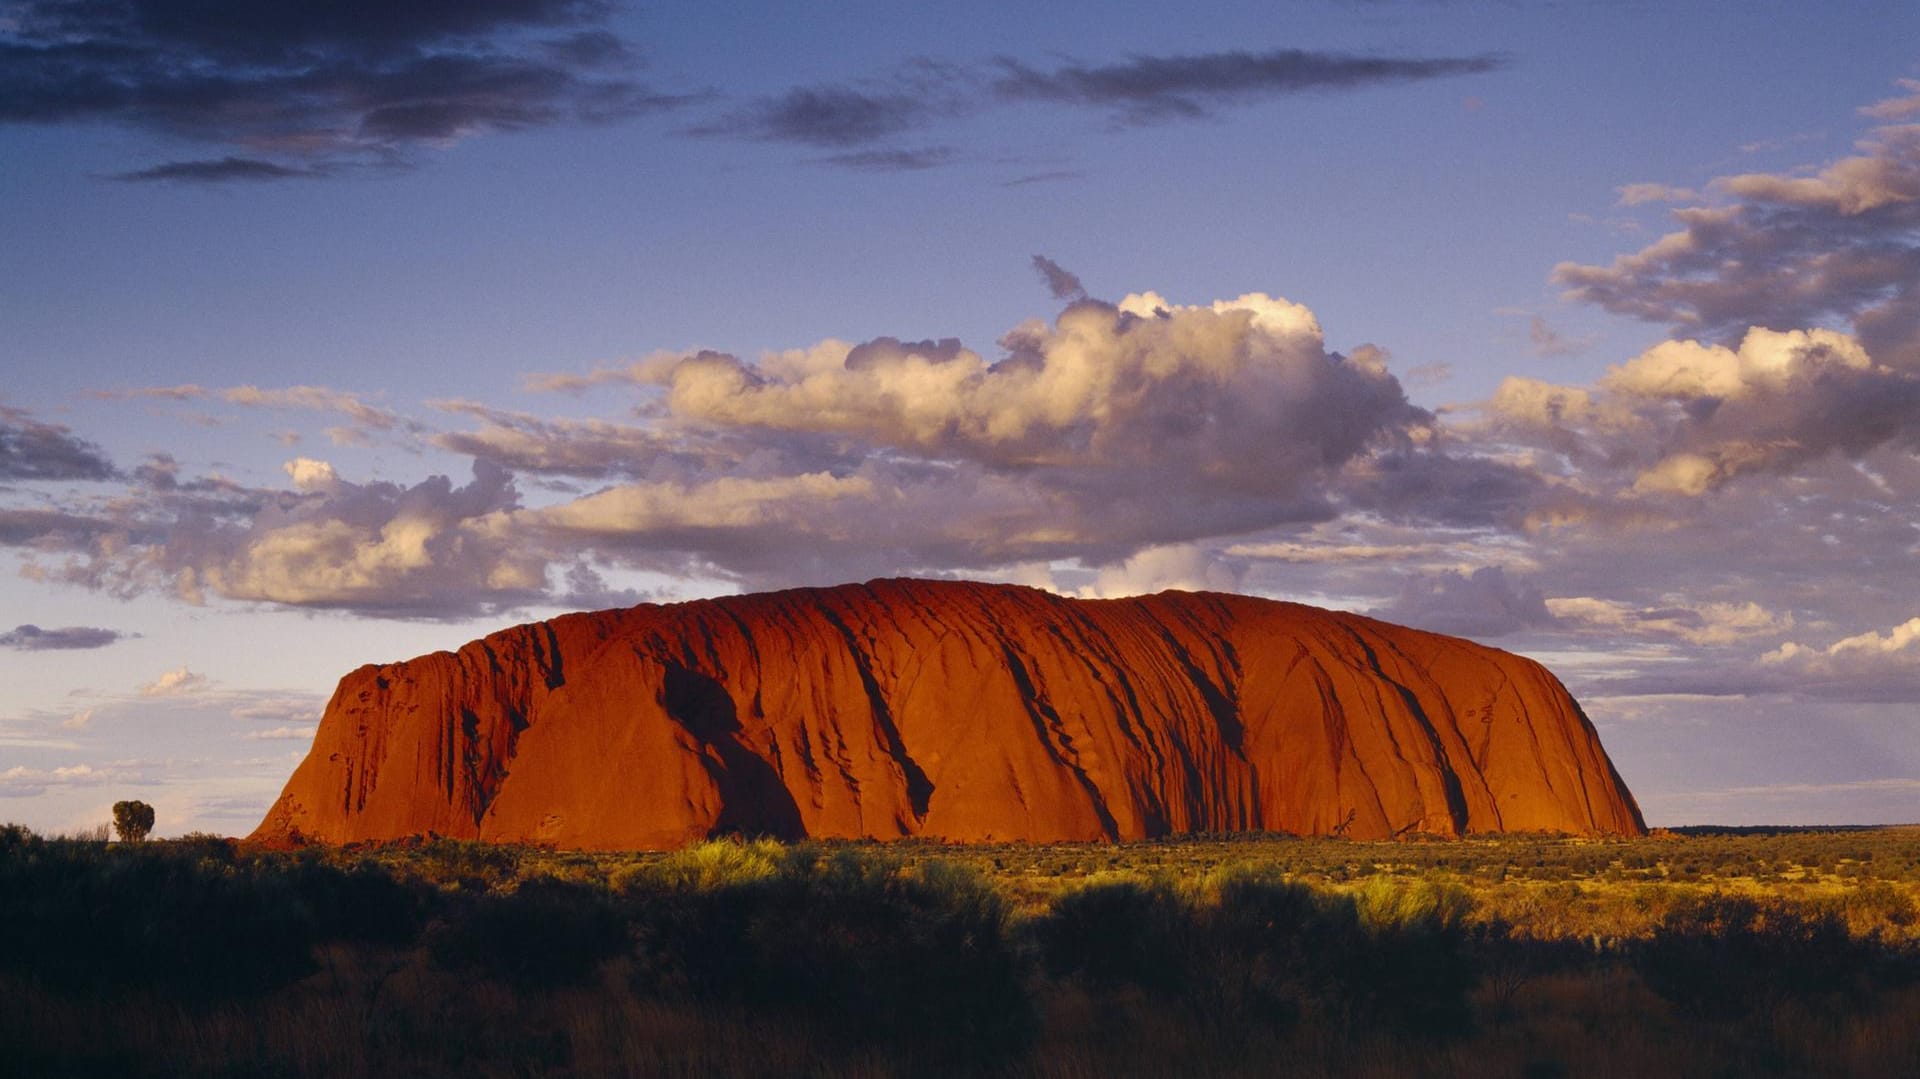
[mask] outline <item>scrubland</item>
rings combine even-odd
[[[967,846],[717,841],[666,854],[579,853],[437,841],[372,848],[259,852],[213,836],[129,845],[43,837],[9,826],[0,842],[0,1075],[149,1076],[1241,1075],[1438,1076],[1911,1076],[1920,1074],[1920,828],[1698,833],[1611,842],[1533,836],[1385,844],[1268,836],[1192,837],[1123,845]]]

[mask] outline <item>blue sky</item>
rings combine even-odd
[[[452,646],[502,624],[570,608],[907,573],[981,576],[1091,594],[1208,586],[1322,603],[1470,636],[1545,659],[1578,693],[1654,823],[1920,820],[1920,512],[1920,15],[1910,5],[1389,3],[987,6],[607,5],[566,0],[387,6],[344,0],[267,13],[239,4],[0,2],[0,685],[0,817],[55,831],[102,819],[110,801],[139,795],[160,808],[159,832],[249,830],[299,757],[334,678],[355,666]]]

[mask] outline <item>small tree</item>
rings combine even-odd
[[[119,801],[112,806],[114,827],[121,841],[128,843],[138,843],[145,839],[155,823],[155,812],[151,806],[139,800]]]

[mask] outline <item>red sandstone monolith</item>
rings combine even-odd
[[[1510,653],[1355,615],[1236,595],[1174,592],[1120,600],[1075,600],[1020,586],[914,580],[883,581],[579,614],[503,630],[459,649],[348,673],[326,709],[311,750],[252,838],[274,842],[386,840],[421,835],[605,849],[670,847],[720,833],[990,841],[1118,840],[1191,832],[1262,830],[1369,838],[1521,831],[1641,835],[1644,820],[1577,703],[1543,666]]]

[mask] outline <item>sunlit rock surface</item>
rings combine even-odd
[[[340,681],[309,754],[253,836],[258,840],[343,842],[427,835],[588,848],[661,848],[729,831],[796,837],[937,837],[956,841],[1128,839],[1194,831],[1264,830],[1370,838],[1511,831],[1640,834],[1643,818],[1577,703],[1544,667],[1508,652],[1349,614],[1235,595],[1172,592],[1122,600],[1075,600],[1019,586],[911,580],[884,581],[580,614],[504,630],[450,652],[356,670]]]

